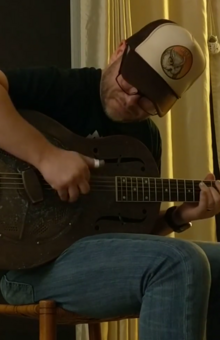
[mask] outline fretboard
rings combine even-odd
[[[116,201],[121,202],[199,202],[200,189],[199,184],[202,180],[194,180],[172,179],[151,178],[145,177],[129,177],[115,176]],[[207,186],[211,186],[215,187],[215,181],[203,181]]]

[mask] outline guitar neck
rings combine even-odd
[[[115,179],[116,197],[116,201],[121,202],[199,202],[200,190],[199,184],[201,180],[170,179],[155,178],[149,177],[136,177],[120,176],[116,176]],[[207,186],[211,186],[215,187],[215,181],[203,181]]]

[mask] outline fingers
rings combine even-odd
[[[85,195],[86,194],[90,191],[90,186],[88,182],[86,181],[82,181],[78,186],[78,187],[74,185],[75,186],[71,186],[68,188],[60,190],[57,191],[60,198],[63,201],[75,202],[78,198],[80,194],[80,193]]]
[[[51,183],[51,187],[56,190],[61,200],[64,201],[75,202],[78,198],[80,194],[86,195],[90,190],[90,184],[89,186],[90,178],[90,168],[99,168],[104,165],[104,161],[96,159],[79,154],[76,152],[73,152],[65,154],[66,166],[64,169],[61,168],[59,180],[56,180]]]
[[[90,186],[88,182],[84,181],[79,184],[79,189],[81,194],[87,194],[90,190]]]
[[[216,188],[212,187],[210,188],[210,192],[211,191],[214,204],[212,205],[211,206],[211,210],[208,206],[208,210],[209,210],[213,211],[213,209],[215,213],[219,213],[220,207],[220,195],[218,190],[220,189],[220,185],[218,181],[216,181]]]
[[[85,161],[89,168],[99,168],[103,166],[104,166],[105,163],[104,160],[101,160],[88,157],[83,155],[82,158],[83,156],[84,161]]]
[[[205,178],[204,180],[207,181],[214,181],[215,179],[215,175],[213,173],[209,173]]]
[[[212,193],[210,189],[212,188],[207,187],[205,183],[201,182],[200,185],[201,192],[205,194],[200,198],[202,199],[203,209],[206,210],[213,210],[215,206],[215,201],[214,201]]]
[[[218,191],[213,187],[207,187],[202,181],[200,184],[201,193],[200,194],[200,201],[199,205],[201,209],[209,211],[215,211],[216,209],[219,210],[220,202],[220,196]],[[220,184],[217,180],[216,182],[216,186],[220,191]]]
[[[208,210],[208,199],[207,192],[206,188],[205,189],[204,186],[206,187],[206,185],[204,183],[200,183],[200,185],[199,185],[201,190],[200,194],[200,198],[199,202],[198,209],[201,213]]]
[[[61,190],[57,190],[57,192],[59,196],[62,201],[67,201],[69,198],[69,194],[67,189],[59,189]]]
[[[69,202],[73,202],[77,201],[78,198],[80,193],[79,190],[80,189],[76,186],[70,186],[68,189],[68,200]]]

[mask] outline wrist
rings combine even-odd
[[[48,163],[48,160],[54,153],[57,148],[46,140],[44,144],[43,142],[39,147],[34,157],[32,164],[40,171],[44,168],[46,163]]]
[[[186,220],[183,215],[180,207],[175,207],[177,208],[173,210],[172,215],[173,222],[177,225],[181,225],[191,222],[187,220]]]
[[[168,226],[175,232],[179,233],[184,231],[192,226],[192,223],[184,220],[178,210],[179,210],[178,207],[174,206],[169,208],[168,208],[164,216],[164,218]]]

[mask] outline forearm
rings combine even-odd
[[[6,89],[0,84],[0,148],[29,163],[37,167],[45,150],[51,145],[44,136],[24,119],[19,114],[16,110],[10,98]]]
[[[156,222],[153,230],[153,234],[164,236],[168,235],[173,232],[173,230],[166,222],[164,218],[166,211],[160,211],[160,213]],[[184,221],[181,214],[179,209],[174,209],[174,210],[171,216],[172,216],[172,220],[176,226],[181,226],[186,223],[188,223],[188,221]]]

